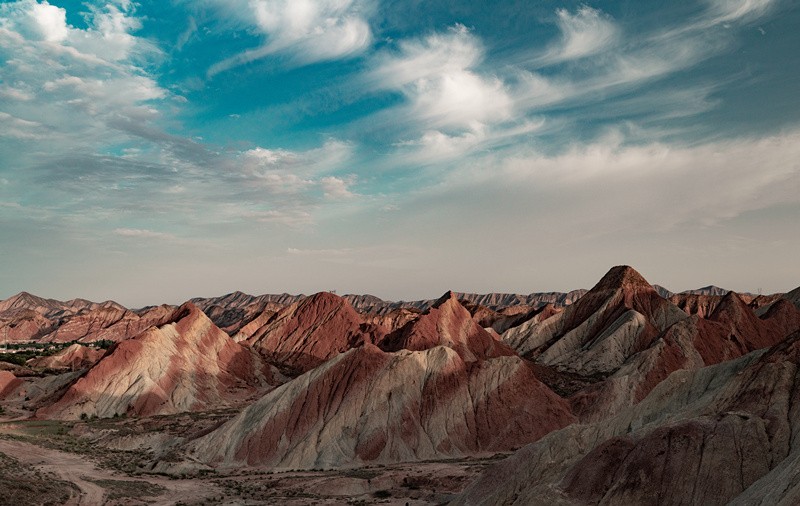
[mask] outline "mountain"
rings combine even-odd
[[[162,306],[147,308],[141,311],[131,311],[112,300],[98,303],[82,299],[74,299],[65,302],[37,297],[26,292],[22,292],[0,303],[0,342],[40,341],[45,342],[68,342],[72,341],[91,342],[105,340],[120,341],[133,336],[150,326],[163,323],[164,318],[173,312],[175,308],[171,306]]]
[[[730,292],[706,309],[712,312],[704,319],[698,314],[690,315],[662,297],[639,273],[626,265],[613,268],[579,301],[543,322],[527,322],[504,333],[502,337],[505,342],[538,365],[540,377],[555,390],[569,398],[574,412],[584,421],[601,420],[628,406],[638,403],[657,385],[677,369],[694,369],[736,358],[755,350],[774,345],[799,327],[798,312],[788,303],[779,305],[767,316],[759,319],[737,294]],[[690,295],[689,299],[716,297]]]
[[[27,292],[21,292],[0,302],[0,313],[15,310],[23,309],[35,311],[42,315],[47,315],[52,313],[66,310],[67,308],[64,303],[53,299],[45,299],[31,294]]]
[[[537,309],[550,304],[558,307],[562,307],[573,303],[586,293],[586,290],[580,289],[565,293],[561,292],[554,292],[532,293],[527,295],[500,293],[477,294],[473,293],[453,292],[456,298],[465,304],[478,305],[497,311],[507,307],[526,306]],[[432,305],[436,303],[437,299],[426,299],[414,301],[402,301],[396,302],[386,301],[370,295],[361,296],[357,295],[346,295],[345,298],[353,305],[355,309],[363,313],[382,315],[398,309],[410,309],[422,311],[428,310]]]
[[[423,351],[385,352],[367,343],[335,358],[274,390],[213,432],[191,443],[187,449],[192,459],[219,466],[265,465],[274,469],[347,467],[364,463],[397,462],[472,455],[515,448],[575,421],[566,403],[538,380],[529,364],[515,355],[467,363],[453,348],[439,346]]]
[[[562,312],[542,321],[532,320],[510,329],[502,335],[504,341],[522,355],[530,358],[541,364],[587,375],[606,374],[618,369],[627,358],[647,348],[660,332],[687,316],[681,310],[660,296],[637,271],[627,266],[619,266],[611,269],[592,289]]]
[[[666,288],[660,285],[655,284],[653,287],[660,296],[666,299],[668,299],[674,295],[676,295],[675,294]]]
[[[33,359],[28,362],[28,366],[41,369],[49,369],[56,370],[61,369],[73,371],[91,367],[96,363],[105,355],[106,351],[101,349],[96,349],[76,343],[53,355]]]
[[[37,412],[38,418],[73,419],[89,416],[107,417],[126,414],[143,416],[209,409],[241,404],[277,382],[274,372],[262,362],[255,352],[236,343],[210,321],[200,309],[190,303],[186,303],[173,313],[168,324],[150,328],[140,335],[117,344],[95,365],[71,386],[57,402]]]
[[[21,292],[0,302],[0,313],[20,309],[33,310],[44,316],[49,318],[74,314],[82,310],[91,310],[101,308],[109,308],[124,309],[124,307],[112,301],[107,301],[99,303],[94,302],[83,299],[74,299],[64,302],[53,299],[47,299],[33,295],[27,292]]]
[[[234,335],[240,332],[242,328],[260,315],[266,312],[274,313],[291,304],[300,301],[306,296],[300,295],[295,296],[287,294],[254,296],[238,291],[220,297],[210,298],[195,298],[190,301],[196,305],[219,327],[230,335]]]
[[[711,314],[722,299],[722,296],[716,295],[706,295],[682,293],[672,295],[669,300],[689,315],[696,315],[701,318],[705,318]]]
[[[699,295],[714,296],[723,296],[727,294],[729,290],[713,285],[709,285],[698,289],[688,290],[681,292],[681,294]]]
[[[464,361],[469,362],[495,357],[517,355],[512,349],[489,334],[474,320],[468,310],[463,307],[453,292],[448,292],[433,304],[431,308],[416,319],[409,322],[401,328],[383,338],[378,346],[385,351],[397,351],[402,350],[421,351],[440,346],[446,346],[455,350]]]
[[[39,340],[43,342],[57,342],[61,343],[80,340],[97,334],[114,324],[118,322],[128,315],[134,316],[131,312],[126,309],[112,306],[113,307],[102,307],[94,309],[82,309],[76,314],[70,317],[62,324],[52,332],[48,333]]]
[[[648,348],[632,356],[617,370],[601,381],[586,388],[571,398],[573,408],[583,420],[598,420],[615,413],[623,407],[638,403],[673,372],[682,369],[696,369],[741,357],[753,351],[775,345],[800,328],[800,312],[788,302],[776,305],[770,313],[761,318],[757,317],[737,294],[729,292],[706,320],[694,315],[679,321],[661,333]]]
[[[792,399],[800,398],[800,384],[795,379],[800,363],[800,333],[796,333],[767,351],[757,351],[738,359],[699,369],[677,371],[659,385],[639,404],[601,422],[567,427],[523,448],[507,459],[488,469],[455,500],[452,504],[649,504],[658,497],[658,504],[797,504],[800,499],[800,442],[795,436],[800,430],[800,413]]]
[[[465,302],[464,307],[469,311],[472,316],[480,325],[488,330],[490,329],[499,335],[512,328],[534,319],[538,322],[542,321],[562,311],[562,308],[553,305],[549,303],[544,306],[536,308],[520,305],[503,308],[496,311],[484,306]]]
[[[57,323],[47,318],[37,311],[18,307],[0,312],[0,343],[10,343],[24,341],[34,340],[48,333],[57,328]]]
[[[172,305],[164,305],[147,307],[136,311],[126,311],[119,320],[104,328],[93,333],[88,333],[78,340],[83,343],[90,343],[100,341],[106,341],[121,342],[137,335],[149,328],[155,326],[160,326],[168,323],[177,308]]]
[[[756,309],[756,314],[760,316],[764,315],[770,310],[771,306],[781,300],[784,300],[792,304],[800,310],[800,287],[799,287],[784,294],[777,294],[765,297],[761,296],[756,299],[751,303]]]
[[[346,351],[367,342],[373,342],[379,337],[380,331],[377,327],[366,323],[362,316],[343,298],[328,292],[321,292],[296,302],[272,315],[257,329],[246,329],[249,335],[237,336],[237,340],[245,339],[246,343],[261,354],[266,360],[277,365],[293,375],[305,372]]]

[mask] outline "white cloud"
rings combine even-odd
[[[29,27],[34,29],[45,41],[56,42],[66,39],[69,33],[66,22],[66,10],[49,4],[46,1],[40,4],[38,3],[29,2],[30,8],[29,12],[30,22]]]
[[[412,130],[406,139],[396,143],[408,161],[416,163],[431,163],[466,154],[473,149],[491,143],[528,124],[520,118],[524,111],[515,110],[513,92],[500,77],[484,72],[481,68],[485,58],[485,50],[480,40],[463,25],[456,25],[441,33],[434,33],[422,38],[399,41],[396,51],[385,51],[375,57],[372,70],[366,80],[368,87],[400,92],[405,98],[406,103],[384,113],[386,122]]]
[[[506,80],[517,111],[532,113],[541,113],[554,107],[573,106],[606,106],[614,103],[618,97],[681,71],[690,69],[729,49],[733,41],[726,27],[734,20],[753,20],[767,13],[774,4],[774,0],[708,0],[708,7],[700,16],[688,22],[633,36],[624,32],[608,15],[598,10],[585,6],[572,13],[563,9],[557,10],[558,22],[561,33],[558,43],[546,50],[543,56],[524,55],[517,58]],[[696,86],[693,91],[705,90],[706,94],[690,103],[680,100],[665,100],[670,97],[681,97],[676,88],[654,102],[661,109],[652,111],[654,116],[686,116],[698,111],[693,106],[698,103],[712,104],[710,97],[716,86]],[[546,73],[536,69],[582,57],[580,64],[551,68]]]
[[[557,23],[561,32],[561,39],[558,44],[551,47],[545,55],[541,58],[541,62],[548,64],[583,58],[595,54],[607,51],[616,41],[618,37],[618,30],[610,16],[600,11],[584,5],[577,10],[574,14],[566,9],[558,9],[556,12],[558,19]]]
[[[275,150],[258,147],[245,151],[238,156],[239,162],[235,167],[234,177],[240,180],[248,187],[274,196],[283,195],[295,195],[297,200],[287,203],[289,207],[300,206],[310,208],[317,207],[311,194],[315,191],[321,191],[325,200],[349,200],[357,196],[349,189],[354,181],[354,175],[344,178],[326,174],[331,170],[338,170],[350,157],[352,146],[335,140],[329,140],[322,147],[302,152],[296,152],[279,149]],[[286,222],[305,221],[305,214],[300,221],[294,216]],[[265,221],[263,215],[258,215],[260,221]],[[281,218],[267,221],[282,222]]]
[[[270,210],[260,211],[254,210],[237,212],[234,217],[257,221],[263,223],[273,223],[291,227],[299,227],[311,225],[315,222],[312,215],[308,210],[290,209],[285,210]]]
[[[147,59],[157,57],[159,53],[150,43],[132,34],[140,25],[132,4],[125,2],[109,3],[102,7],[88,5],[87,28],[76,28],[67,24],[65,10],[47,3],[30,0],[21,0],[0,5],[0,57],[4,58],[4,80],[7,84],[0,89],[0,106],[11,115],[38,123],[48,129],[49,151],[58,152],[59,147],[74,149],[79,146],[92,147],[108,143],[129,141],[138,134],[118,128],[121,124],[137,124],[141,126],[158,116],[158,111],[149,102],[168,98],[168,93],[158,85],[143,67]]]
[[[257,147],[246,151],[241,156],[248,162],[259,167],[272,167],[294,163],[297,159],[297,155],[291,151],[283,150],[273,150]]]
[[[622,228],[629,232],[666,231],[685,226],[713,226],[747,212],[787,204],[800,205],[800,197],[794,190],[800,183],[800,130],[776,136],[713,142],[695,146],[681,146],[652,143],[641,145],[624,145],[622,133],[613,132],[589,145],[575,147],[560,155],[550,156],[533,153],[521,153],[501,158],[488,157],[465,168],[453,170],[431,194],[431,198],[443,198],[441,194],[470,194],[478,209],[493,199],[500,199],[518,215],[535,216],[543,222],[570,223],[570,234],[581,233],[593,234],[616,233]],[[560,201],[570,203],[550,210],[554,194]]]
[[[4,112],[0,111],[0,123],[3,127],[0,131],[0,137],[9,137],[19,139],[41,139],[46,131],[39,122],[30,121],[16,117]]]
[[[0,87],[0,99],[5,99],[15,101],[27,101],[32,100],[35,96],[32,91],[27,90],[6,85]],[[25,86],[23,82],[18,84],[22,86]]]
[[[397,52],[381,54],[371,76],[377,87],[402,92],[410,103],[408,113],[417,121],[427,127],[478,130],[485,124],[503,121],[511,117],[512,101],[502,81],[495,77],[480,74],[476,69],[484,58],[484,50],[478,39],[463,25],[457,25],[446,32],[433,34],[420,40],[401,41]]]
[[[329,249],[303,249],[293,248],[287,248],[287,253],[291,255],[303,256],[338,257],[349,255],[355,251],[351,248]]]
[[[114,230],[114,234],[124,237],[131,238],[155,239],[164,240],[173,240],[176,238],[171,234],[144,229],[122,228],[118,228]]]
[[[320,183],[323,190],[325,198],[336,200],[350,199],[356,196],[354,193],[350,191],[349,186],[352,183],[344,179],[332,176],[321,178]]]
[[[750,21],[762,16],[775,6],[777,0],[707,0],[709,7],[709,12],[712,24],[718,24],[739,21]]]
[[[486,129],[478,129],[474,131],[470,131],[457,135],[449,135],[437,130],[431,130],[424,132],[418,140],[401,142],[397,146],[413,148],[415,152],[409,156],[409,161],[420,163],[433,163],[461,156],[468,153],[486,139]]]
[[[289,54],[297,65],[350,57],[361,53],[368,48],[372,40],[372,33],[367,19],[372,3],[364,0],[257,0],[230,2],[219,0],[209,0],[205,3],[218,6],[220,15],[238,17],[239,21],[263,36],[266,40],[262,46],[248,50],[213,65],[207,73],[211,76],[238,66],[275,54]]]

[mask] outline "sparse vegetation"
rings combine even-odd
[[[17,460],[0,452],[0,483],[2,483],[2,493],[0,493],[0,505],[20,505],[27,504],[58,505],[63,504],[80,492],[74,484],[58,480],[52,475],[40,472],[32,467],[23,464]]]
[[[64,343],[40,343],[36,342],[30,343],[11,343],[3,344],[3,351],[0,355],[0,361],[22,366],[26,365],[28,360],[34,358],[50,356],[58,353],[70,346],[77,343],[77,340]]]
[[[107,490],[107,499],[112,500],[132,498],[157,497],[166,491],[165,487],[145,481],[139,481],[119,480],[105,479],[93,480],[89,479],[93,482]]]
[[[95,341],[90,344],[93,347],[100,349],[106,350],[112,347],[115,343],[114,341],[105,339],[103,340]]]

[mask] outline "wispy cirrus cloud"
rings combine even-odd
[[[362,53],[372,43],[372,33],[368,20],[373,6],[371,0],[258,0],[242,1],[204,0],[203,4],[215,7],[220,16],[233,17],[239,25],[244,26],[264,38],[262,45],[244,51],[220,61],[210,67],[207,73],[209,77],[245,64],[273,55],[286,55],[296,65],[346,58]]]
[[[608,51],[618,40],[620,34],[617,26],[608,15],[597,9],[585,5],[580,7],[573,13],[566,9],[560,9],[556,10],[557,24],[561,33],[560,40],[549,48],[545,54],[537,60],[542,64],[551,64],[583,58],[591,55]]]
[[[708,8],[707,18],[710,24],[718,24],[732,22],[747,22],[760,17],[767,13],[776,6],[778,0],[707,0]]]

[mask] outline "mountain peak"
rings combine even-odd
[[[756,318],[751,310],[745,303],[738,294],[732,291],[728,291],[714,310],[709,317],[710,320],[717,321],[723,321],[727,320],[733,322],[739,322],[743,318],[752,319]]]
[[[592,291],[603,290],[614,290],[624,288],[642,288],[653,289],[653,287],[647,282],[643,276],[630,266],[624,265],[612,267],[600,281],[595,286]]]
[[[444,304],[451,300],[458,300],[456,295],[453,291],[449,290],[444,294],[431,305],[432,308],[438,308]]]
[[[326,291],[322,291],[314,294],[308,297],[308,301],[330,302],[341,303],[345,299],[334,293]]]

